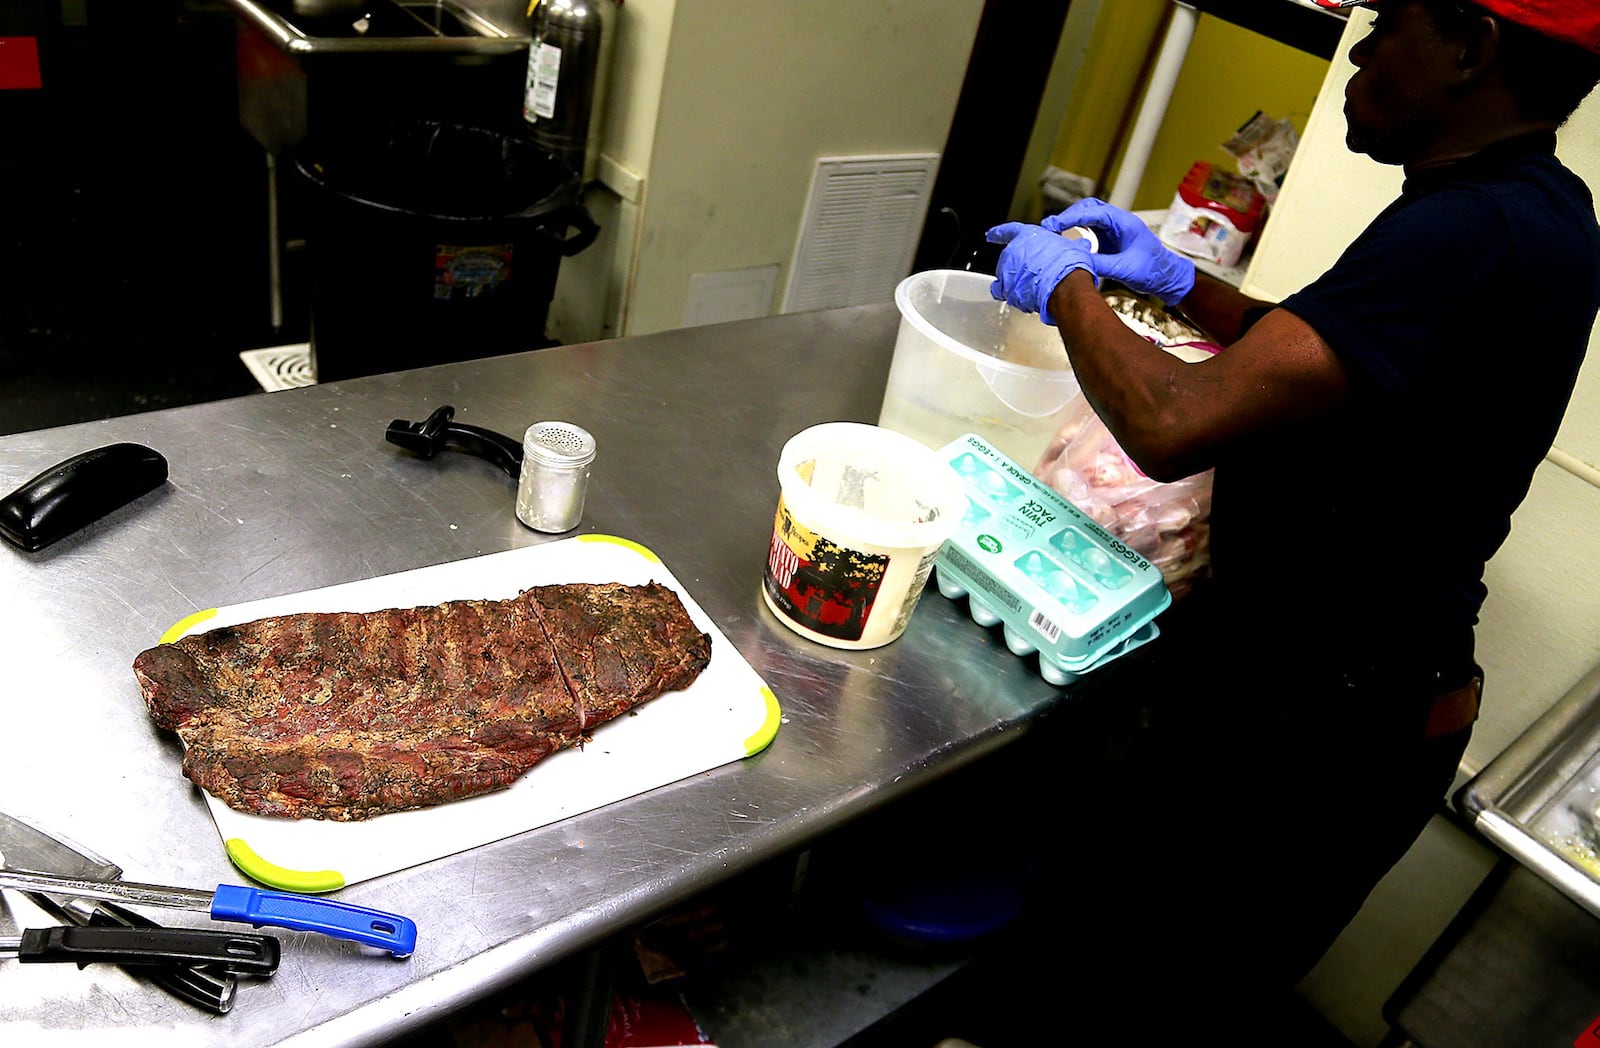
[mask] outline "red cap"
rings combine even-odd
[[[1590,51],[1600,52],[1600,0],[1470,0],[1475,4],[1493,14],[1531,29],[1554,39],[1578,45]],[[1380,0],[1314,0],[1319,6],[1336,9],[1360,6],[1372,6]]]

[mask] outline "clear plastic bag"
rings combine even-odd
[[[1221,148],[1235,158],[1239,173],[1250,179],[1263,194],[1269,204],[1274,203],[1299,141],[1297,134],[1289,120],[1277,120],[1258,111],[1230,139],[1222,144]]]
[[[1087,401],[1081,394],[1068,409],[1068,415],[1031,472],[1120,540],[1158,566],[1174,600],[1180,599],[1209,569],[1209,528],[1212,486],[1211,470],[1166,485],[1146,477],[1126,454]],[[1111,293],[1106,300],[1130,328],[1184,360],[1197,360],[1220,349],[1196,330],[1136,296]]]
[[[1210,471],[1164,485],[1148,478],[1129,459],[1085,399],[1077,399],[1067,420],[1048,446],[1032,473],[1158,568],[1175,600],[1186,594],[1195,577],[1209,568],[1209,523],[1212,479]]]

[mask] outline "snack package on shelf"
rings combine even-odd
[[[1210,470],[1167,485],[1146,477],[1126,454],[1081,394],[1033,469],[1033,474],[1097,523],[1159,568],[1174,600],[1180,599],[1209,568],[1209,529],[1212,477]],[[1104,297],[1127,326],[1181,359],[1194,362],[1219,351],[1202,333],[1136,294],[1112,291]]]
[[[1182,182],[1157,233],[1168,247],[1227,268],[1238,264],[1246,247],[1265,220],[1267,199],[1249,178],[1215,169],[1209,162],[1196,161]]]

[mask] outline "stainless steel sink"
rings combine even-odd
[[[271,155],[285,152],[315,133],[341,135],[351,128],[365,129],[391,118],[421,117],[469,123],[487,120],[494,124],[519,120],[529,33],[519,0],[366,0],[352,13],[311,17],[294,13],[307,7],[292,0],[225,0],[236,17],[238,92],[241,124]]]
[[[293,14],[293,0],[224,0],[243,22],[256,28],[285,53],[297,57],[339,54],[413,53],[420,54],[491,55],[512,53],[525,49],[530,40],[525,27],[499,24],[458,0],[377,0],[363,7],[361,14],[310,18]]]
[[[268,204],[269,301],[274,328],[282,324],[281,255],[297,239],[284,233],[295,228],[295,193],[281,192],[278,175],[280,159],[315,138],[337,141],[350,135],[379,132],[389,124],[420,119],[493,128],[521,125],[529,33],[526,0],[369,0],[357,14],[311,18],[295,14],[295,0],[224,0],[236,21],[236,62],[240,124],[265,151]]]

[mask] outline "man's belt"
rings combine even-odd
[[[1430,706],[1424,734],[1428,739],[1451,735],[1470,727],[1478,717],[1481,697],[1482,677],[1474,677],[1469,683],[1459,688],[1436,697]]]

